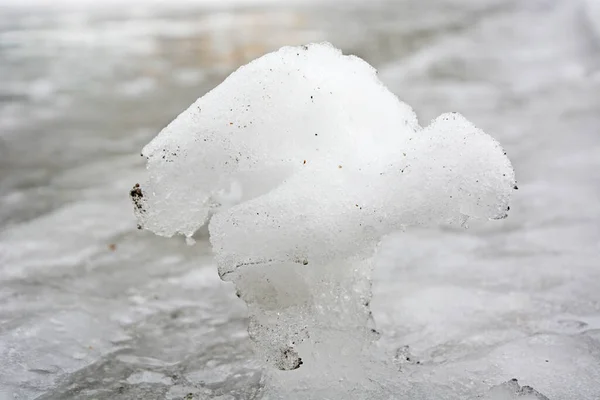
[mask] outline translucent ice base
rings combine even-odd
[[[238,295],[247,303],[250,317],[249,333],[260,355],[277,370],[294,372],[274,372],[267,382],[266,397],[290,399],[290,390],[302,398],[386,398],[401,390],[391,369],[376,357],[372,344],[378,336],[370,311],[372,262],[375,248],[383,236],[411,225],[452,224],[466,225],[468,218],[500,219],[506,217],[510,195],[516,186],[512,167],[500,145],[457,113],[441,115],[426,128],[420,128],[413,110],[390,93],[377,78],[375,69],[356,57],[344,55],[327,43],[286,48],[259,58],[235,72],[220,85],[193,104],[155,138],[141,153],[148,159],[149,181],[130,190],[140,226],[165,237],[180,233],[190,237],[209,220],[210,238],[222,278],[235,284]]]

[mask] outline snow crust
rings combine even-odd
[[[303,399],[362,394],[368,398],[387,398],[397,385],[385,362],[377,361],[371,344],[379,336],[370,313],[372,260],[377,245],[383,236],[413,225],[466,224],[469,218],[500,219],[507,217],[511,192],[517,187],[512,166],[500,144],[457,113],[443,114],[422,129],[413,110],[382,85],[374,68],[355,56],[346,56],[328,43],[286,47],[243,66],[181,114],[141,151],[147,159],[148,181],[130,190],[140,227],[163,236],[184,235],[190,238],[209,221],[210,237],[221,277],[235,283],[238,295],[247,303],[250,317],[249,332],[258,352],[279,372],[272,372],[266,398],[294,398],[289,391]]]

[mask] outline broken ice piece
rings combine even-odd
[[[165,237],[180,234],[190,237],[213,216],[208,227],[221,278],[235,282],[238,295],[249,305],[250,335],[264,359],[277,368],[296,371],[290,375],[310,386],[310,398],[325,398],[331,394],[350,393],[358,387],[380,391],[370,370],[368,344],[378,337],[370,311],[372,257],[376,245],[383,235],[410,225],[465,224],[469,218],[499,219],[506,217],[515,180],[512,166],[500,144],[457,113],[444,114],[422,129],[413,110],[394,95],[378,80],[375,69],[358,57],[346,56],[327,43],[283,48],[239,68],[221,84],[191,105],[142,150],[147,159],[148,181],[131,190],[139,225]]]
[[[484,400],[549,400],[548,398],[531,387],[529,386],[520,386],[517,379],[513,379],[510,380],[494,387],[490,391],[484,398]]]

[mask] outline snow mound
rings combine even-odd
[[[250,317],[249,332],[263,358],[280,370],[299,370],[292,374],[274,373],[275,394],[291,386],[310,389],[301,398],[322,398],[372,386],[378,394],[385,374],[369,360],[368,344],[378,337],[369,311],[373,251],[383,235],[412,225],[465,224],[469,218],[500,219],[506,217],[512,190],[516,188],[513,170],[505,152],[496,141],[455,112],[442,115],[422,129],[413,110],[382,85],[374,68],[357,57],[344,55],[329,44],[314,44],[306,46],[281,48],[242,67],[183,112],[143,149],[142,156],[146,157],[149,180],[130,191],[140,227],[164,236],[180,234],[190,237],[211,218],[208,229],[222,279],[234,281],[240,297],[248,304]]]

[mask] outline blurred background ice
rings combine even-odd
[[[445,111],[459,111],[502,143],[515,166],[519,183],[508,220],[463,229],[412,230],[386,239],[379,252],[372,306],[381,336],[380,346],[396,354],[398,378],[413,385],[411,399],[532,398],[527,392],[511,395],[513,377],[553,400],[599,400],[600,392],[600,9],[599,0],[512,0],[282,1],[149,1],[121,2],[0,0],[0,399],[260,399],[261,365],[252,354],[246,332],[246,311],[230,285],[220,282],[205,239],[190,247],[182,240],[165,240],[137,230],[127,191],[143,174],[142,146],[176,115],[241,64],[283,45],[327,40],[379,67],[380,78],[417,111],[422,124]]]

